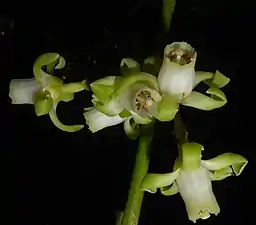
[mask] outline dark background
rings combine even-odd
[[[93,135],[86,128],[76,133],[67,133],[57,129],[51,122],[48,116],[36,117],[32,105],[11,105],[8,96],[8,86],[11,79],[32,77],[32,67],[35,59],[41,54],[47,52],[56,52],[64,56],[68,63],[67,68],[61,71],[61,75],[65,75],[68,81],[80,81],[86,77],[91,81],[107,75],[118,75],[118,67],[122,57],[132,57],[141,62],[145,56],[156,53],[162,54],[164,45],[175,41],[187,41],[198,51],[196,69],[208,71],[219,70],[232,80],[224,90],[228,99],[228,104],[220,109],[209,112],[204,112],[191,108],[182,108],[181,112],[188,129],[190,140],[203,144],[205,148],[203,158],[209,158],[228,151],[241,154],[249,160],[249,164],[240,177],[232,177],[225,180],[213,183],[213,189],[221,209],[220,215],[214,216],[205,221],[198,221],[197,224],[243,224],[254,221],[255,199],[254,187],[255,171],[255,112],[254,106],[255,90],[255,49],[256,6],[246,1],[192,1],[178,0],[170,32],[165,43],[161,32],[160,13],[161,1],[153,0],[132,1],[99,1],[92,3],[78,3],[72,2],[55,6],[50,2],[35,3],[26,7],[12,3],[0,15],[0,63],[2,99],[1,105],[2,141],[0,160],[1,170],[1,188],[0,203],[3,209],[0,213],[1,224],[33,224],[37,225],[74,224],[115,224],[115,210],[124,208],[136,152],[136,143],[129,140],[125,135],[121,125],[103,130]],[[141,224],[149,225],[180,224],[193,224],[188,220],[183,201],[179,195],[168,197],[159,195],[146,194],[141,213]],[[169,172],[177,153],[171,133],[170,124],[157,124],[150,170],[156,172]],[[67,104],[60,104],[58,110],[59,117],[65,124],[83,124],[83,108],[90,105],[90,92],[77,93],[75,100]]]

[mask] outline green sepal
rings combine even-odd
[[[54,125],[61,130],[68,132],[75,132],[80,130],[85,126],[83,125],[65,125],[61,122],[59,120],[56,113],[56,109],[57,105],[55,105],[49,113],[50,118]]]
[[[49,74],[42,69],[43,66],[46,66],[46,70],[47,70],[52,73],[53,71],[53,67],[56,69],[60,69],[64,67],[65,65],[65,61],[63,57],[56,53],[47,53],[40,55],[36,60],[33,67],[33,72],[35,77],[38,81],[43,82],[50,76],[53,74]],[[47,68],[48,65],[48,70]]]
[[[35,109],[35,112],[37,116],[40,116],[48,114],[53,107],[53,99],[51,97],[50,93],[47,91],[39,91],[35,96],[35,101],[34,105]]]
[[[229,83],[230,79],[225,76],[217,70],[215,73],[210,72],[198,71],[196,73],[196,81],[195,86],[196,86],[202,81],[208,85],[210,87],[221,88],[225,86]]]
[[[176,182],[172,183],[174,184],[165,187],[161,187],[160,190],[162,194],[166,196],[170,196],[175,194],[179,192],[178,186]]]
[[[136,124],[132,117],[128,118],[127,118],[124,123],[124,129],[127,136],[132,140],[136,140],[140,133],[140,129],[138,124]]]
[[[141,72],[140,68],[140,64],[131,58],[124,58],[121,62],[120,67],[120,71],[123,76],[127,76],[139,73],[140,72]]]
[[[182,100],[181,104],[183,105],[192,107],[207,111],[222,107],[223,106],[227,103],[227,100],[225,95],[220,89],[216,88],[209,88],[206,93],[211,94],[211,97],[209,97],[198,92],[194,91],[192,91],[190,95],[184,99]]]
[[[206,167],[208,169],[214,172],[212,176],[213,180],[220,180],[232,175],[236,175],[236,176],[240,175],[247,164],[248,160],[242,156],[237,154],[231,153],[224,153],[212,159],[208,160],[202,160],[202,165]]]
[[[158,106],[156,118],[160,121],[170,121],[174,119],[176,114],[177,113],[179,109],[179,105],[177,100],[178,99],[173,96],[167,95],[169,94],[164,94],[162,99]]]
[[[182,170],[187,171],[195,170],[196,169],[200,168],[201,164],[201,151],[203,150],[203,146],[199,144],[191,142],[186,143],[182,144],[181,149],[181,164]]]
[[[179,169],[175,171],[170,173],[162,174],[156,174],[150,173],[145,176],[141,184],[141,190],[150,192],[151,193],[156,193],[158,187],[159,188],[160,188],[168,186],[172,184],[178,176],[179,174]]]
[[[97,80],[90,84],[91,90],[92,90],[94,94],[98,99],[101,103],[106,103],[111,99],[111,95],[114,90],[115,86],[115,84],[117,77],[115,76],[108,76]]]
[[[149,56],[151,57],[147,57],[144,61],[142,67],[143,71],[147,73],[152,74],[156,76],[157,76],[160,70],[161,65],[162,61],[160,57],[154,56]]]
[[[89,88],[88,83],[86,80],[81,81],[83,82],[72,82],[67,84],[63,84],[62,88],[62,92],[67,93],[74,93],[79,92],[83,90],[90,90],[90,86]]]
[[[147,86],[152,89],[157,90],[159,89],[156,77],[150,74],[142,72],[140,72],[140,73],[124,77],[119,81],[118,85],[115,86],[115,91],[112,96],[114,97],[112,98],[118,98],[125,90],[127,88],[133,84],[139,82],[137,83],[141,83]]]
[[[119,112],[119,116],[122,118],[130,117],[131,115],[131,114],[128,110],[124,109],[123,110],[120,114]]]
[[[221,88],[227,85],[230,81],[231,80],[217,70],[213,76],[212,79],[203,81],[209,86],[212,87]]]

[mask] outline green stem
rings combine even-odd
[[[188,142],[188,133],[184,124],[181,117],[180,113],[178,112],[175,117],[174,122],[174,134],[178,142],[178,145],[181,145],[187,142]]]
[[[137,225],[139,221],[140,212],[144,194],[144,192],[140,190],[140,185],[142,180],[147,173],[149,162],[149,155],[150,145],[152,140],[154,127],[154,121],[153,123],[141,126],[141,134],[139,138],[138,152],[137,152],[135,165],[130,186],[129,194],[128,195],[128,199],[123,215],[120,225]]]

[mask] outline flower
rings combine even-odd
[[[199,71],[195,72],[195,65],[197,57],[197,54],[194,48],[186,42],[175,42],[166,46],[164,54],[163,62],[158,75],[158,82],[160,91],[162,95],[162,99],[158,110],[161,111],[158,118],[161,121],[169,121],[173,119],[178,111],[179,104],[204,110],[212,110],[221,107],[226,104],[227,100],[224,93],[219,89],[225,86],[230,80],[218,71],[214,73]],[[207,96],[193,90],[193,89],[203,80],[210,88],[205,92],[211,96]]]
[[[157,113],[157,105],[161,100],[161,96],[158,91],[158,86],[156,77],[147,73],[139,72],[132,73],[128,70],[121,70],[127,73],[123,76],[110,76],[97,80],[90,84],[91,89],[93,92],[92,98],[93,108],[87,109],[84,115],[87,124],[92,132],[96,132],[109,126],[124,122],[124,127],[126,134],[133,140],[138,134],[139,124],[146,124],[151,122],[153,118]],[[132,66],[137,65],[128,60],[123,62],[129,62]],[[101,124],[96,121],[102,120],[106,121]],[[94,123],[92,118],[98,118]]]
[[[188,96],[191,92],[195,84],[196,79],[195,76],[195,65],[197,54],[195,50],[190,45],[185,42],[175,42],[166,46],[164,52],[164,57],[163,62],[158,75],[158,79],[159,87],[162,93],[165,93],[177,97],[179,101]]]
[[[60,69],[65,66],[65,62],[64,58],[59,55],[55,53],[47,53],[38,57],[34,65],[33,70],[35,78],[23,79],[15,79],[11,80],[9,88],[9,96],[12,100],[12,104],[34,104],[36,116],[40,116],[49,114],[50,118],[56,127],[64,131],[71,132],[77,131],[83,128],[83,125],[75,125],[71,126],[62,124],[58,119],[56,112],[57,104],[61,101],[67,102],[73,100],[75,92],[78,92],[86,89],[86,82],[84,81],[81,82],[64,84],[62,80],[55,76],[51,75],[54,69]],[[43,68],[43,67],[46,67],[46,73]]]
[[[211,181],[217,180],[221,180],[232,175],[240,175],[248,162],[245,158],[239,155],[231,153],[225,153],[210,160],[201,160],[201,152],[203,149],[202,145],[195,143],[186,143],[181,146],[181,153],[175,162],[174,168],[174,172],[163,174],[147,174],[141,184],[141,189],[148,192],[155,193],[158,187],[163,195],[172,195],[179,192],[185,204],[189,219],[194,222],[198,219],[205,219],[209,218],[211,213],[217,215],[220,211],[220,209],[213,192],[212,189]]]
[[[227,101],[225,95],[219,88],[224,87],[230,80],[219,72],[214,73],[206,72],[195,72],[195,65],[197,54],[195,50],[188,44],[184,42],[175,42],[166,46],[164,53],[164,59],[161,68],[159,59],[155,57],[149,57],[145,59],[142,68],[145,72],[142,72],[139,63],[130,58],[124,58],[120,64],[120,71],[123,76],[110,76],[99,79],[90,84],[91,89],[93,93],[92,98],[93,107],[99,111],[92,110],[99,116],[98,111],[106,115],[106,116],[118,118],[117,115],[121,116],[121,118],[127,118],[125,128],[136,133],[139,124],[145,124],[149,123],[155,118],[161,121],[172,121],[179,109],[179,104],[205,110],[211,110],[225,105]],[[194,87],[203,81],[211,87],[206,92],[212,96],[209,97],[193,90]],[[88,113],[84,113],[86,121],[90,118]],[[160,68],[160,71],[157,78],[154,76]],[[128,118],[133,125],[129,126]],[[101,130],[107,126],[99,126]],[[109,118],[110,122],[114,118]],[[92,129],[98,131],[99,129]],[[91,121],[86,123],[92,123]]]

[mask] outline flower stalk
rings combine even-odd
[[[127,203],[121,219],[118,225],[137,225],[139,221],[140,212],[143,199],[145,193],[142,191],[140,186],[142,181],[148,170],[150,145],[152,141],[154,126],[154,121],[149,124],[142,125],[139,139],[138,151],[136,156],[136,160],[129,191]]]

